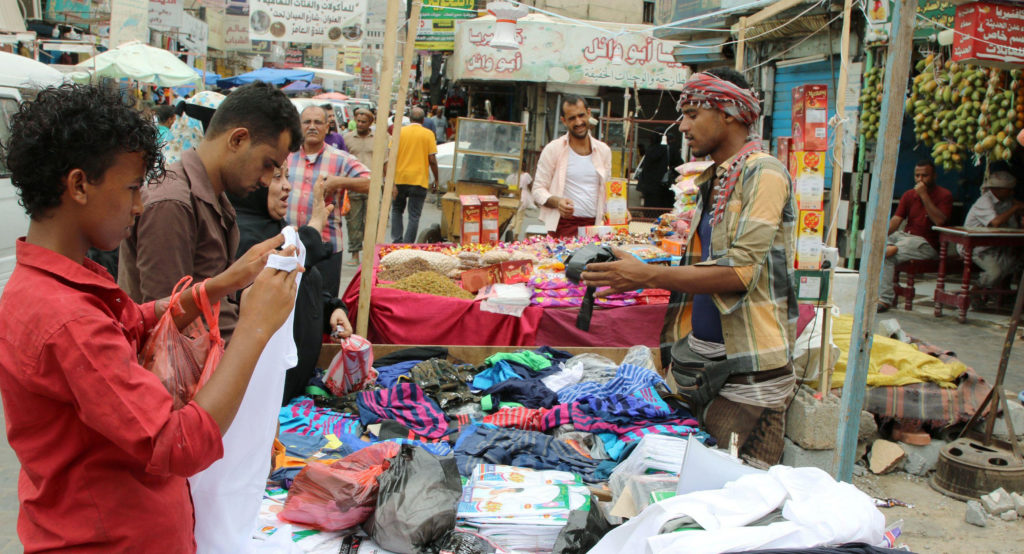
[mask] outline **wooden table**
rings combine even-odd
[[[932,228],[940,234],[939,269],[934,297],[935,307],[934,312],[936,317],[942,315],[943,305],[958,309],[958,321],[965,324],[971,298],[970,283],[973,248],[981,246],[1001,246],[1024,247],[1024,230],[1016,229],[951,227],[936,226]],[[946,262],[948,249],[950,243],[964,246],[964,261],[960,291],[945,291]],[[986,291],[995,294],[1011,293],[1011,291]]]

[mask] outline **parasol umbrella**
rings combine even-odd
[[[169,51],[149,46],[137,41],[124,44],[115,49],[107,51],[76,65],[75,69],[88,72],[95,76],[119,79],[126,78],[156,85],[162,87],[173,87],[200,83],[201,77],[194,70]]]
[[[348,100],[349,96],[341,93],[335,92],[326,92],[328,93],[323,93],[313,96],[314,99],[335,100]]]
[[[58,86],[65,82],[65,77],[61,72],[54,68],[28,57],[10,53],[0,52],[0,86],[35,88],[44,88],[50,86]]]

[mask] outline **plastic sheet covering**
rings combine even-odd
[[[382,547],[400,554],[415,554],[424,550],[455,527],[457,504],[462,492],[462,485],[454,458],[435,456],[420,448],[405,445],[386,471],[378,479],[380,486],[376,509],[369,527],[372,539]]]

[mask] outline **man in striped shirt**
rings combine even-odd
[[[682,293],[681,300],[669,310],[661,344],[671,345],[672,371],[669,379],[708,432],[724,445],[736,434],[740,453],[772,465],[782,457],[785,415],[796,381],[790,360],[798,312],[794,285],[795,213],[791,180],[783,164],[762,151],[759,139],[750,132],[760,113],[759,103],[742,76],[733,70],[715,69],[714,74],[698,73],[683,88],[679,107],[683,115],[680,126],[695,157],[711,156],[715,163],[698,178],[699,196],[682,267],[648,266],[619,250],[619,261],[590,265],[582,275],[589,286],[611,286],[599,296],[641,288],[664,288]]]
[[[341,211],[345,195],[350,191],[354,193],[367,193],[369,186],[369,169],[354,156],[325,143],[328,127],[328,115],[321,106],[307,106],[300,115],[304,143],[299,150],[288,157],[289,179],[292,188],[288,198],[288,209],[284,219],[289,225],[306,226],[312,214],[314,202],[313,195],[314,186],[319,178],[326,177],[325,187],[326,203],[334,206],[323,231],[323,240],[330,243],[335,254],[316,266],[323,276],[325,289],[337,294],[340,289],[340,276],[343,253]]]

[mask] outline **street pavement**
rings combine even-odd
[[[1007,331],[1009,316],[1005,314],[993,314],[970,311],[966,324],[958,324],[952,311],[946,310],[944,318],[933,317],[933,305],[929,300],[934,290],[934,279],[918,278],[916,285],[918,295],[912,312],[897,308],[877,316],[876,321],[896,319],[908,334],[955,352],[964,363],[973,368],[990,383],[994,381]],[[21,553],[22,549],[16,535],[16,521],[18,508],[16,487],[19,467],[17,459],[7,443],[6,433],[0,433],[0,554]],[[1005,388],[1013,393],[1012,399],[1024,388],[1024,373],[1018,369],[1024,366],[1024,342],[1018,340],[1010,359]],[[432,224],[440,223],[441,213],[434,195],[429,195],[421,218],[420,231]],[[341,288],[345,288],[357,271],[357,267],[343,266]],[[539,222],[533,217],[528,217],[525,227]],[[0,413],[0,424],[4,423],[3,413]]]

